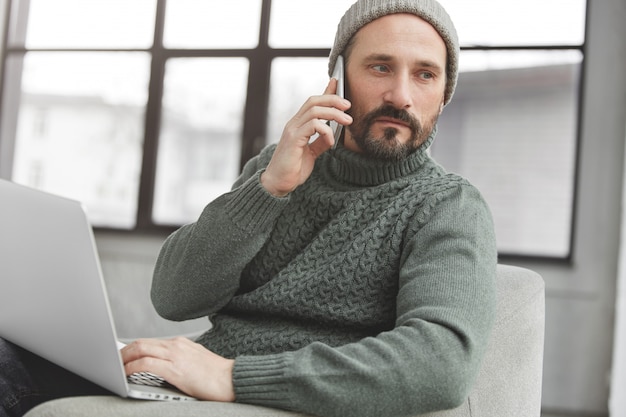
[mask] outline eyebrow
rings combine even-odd
[[[392,55],[383,53],[373,53],[365,57],[366,62],[378,61],[385,62],[390,62],[394,60],[394,58]],[[417,60],[415,63],[422,67],[430,68],[437,71],[444,72],[444,68],[443,68],[437,63],[431,60],[425,59]]]

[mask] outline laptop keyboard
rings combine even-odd
[[[139,372],[127,376],[128,383],[133,383],[139,385],[144,385],[156,387],[172,387],[172,385],[166,381],[161,377],[156,375],[149,372]]]

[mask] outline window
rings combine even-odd
[[[586,1],[537,0],[521,3],[489,1],[472,2],[471,6],[456,0],[442,0],[456,23],[462,43],[461,70],[455,97],[440,118],[438,136],[432,147],[433,156],[450,170],[461,173],[481,190],[493,211],[500,254],[565,258],[569,257],[571,244],[578,130],[579,92],[583,55]]]
[[[182,224],[197,216],[206,203],[227,191],[238,174],[241,151],[241,131],[248,73],[248,61],[244,58],[173,58],[166,63],[160,135],[158,150],[155,195],[153,218],[157,224]]]
[[[225,2],[189,0],[10,0],[0,113],[0,176],[83,201],[95,226],[128,231],[168,230],[195,219],[207,202],[229,189],[244,163],[268,143],[278,141],[284,124],[310,95],[322,93],[327,81],[327,58],[338,20],[353,0],[236,0]],[[440,119],[438,136],[432,147],[433,156],[450,170],[467,177],[480,188],[494,211],[500,251],[505,254],[566,259],[570,253],[579,104],[579,91],[584,54],[585,0],[533,0],[517,4],[488,0],[477,1],[441,0],[457,25],[462,47],[460,80],[454,98]]]

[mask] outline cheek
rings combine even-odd
[[[424,91],[419,91],[413,95],[413,102],[414,104],[411,112],[416,118],[422,122],[425,122],[440,115],[443,109],[443,96],[437,92],[433,92],[426,90]]]
[[[351,107],[349,113],[351,115],[362,115],[379,107],[383,104],[382,95],[377,91],[376,86],[371,83],[367,84],[355,82],[351,83],[347,82],[346,85],[346,97],[351,103]]]

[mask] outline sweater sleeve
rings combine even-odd
[[[395,329],[335,349],[318,342],[296,351],[260,357],[252,356],[237,357],[234,370],[234,382],[237,401],[288,409],[323,416],[374,416],[378,417],[412,415],[456,407],[466,399],[480,366],[494,318],[495,306],[495,276],[497,259],[493,226],[490,212],[479,194],[473,187],[465,185],[433,197],[425,220],[416,221],[414,230],[408,233],[400,268]]]
[[[269,147],[265,152],[249,161],[234,185],[232,191],[221,196],[206,206],[196,222],[182,227],[167,238],[162,247],[154,269],[151,293],[152,302],[157,312],[165,318],[180,321],[209,315],[226,305],[238,289],[241,272],[265,242],[277,217],[288,198],[275,198],[260,185],[260,175],[272,155]]]

